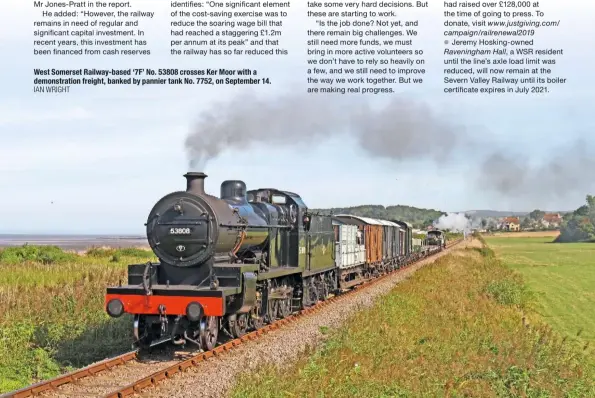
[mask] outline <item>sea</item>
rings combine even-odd
[[[149,247],[147,240],[145,236],[125,235],[121,236],[115,235],[72,235],[50,234],[0,234],[0,247],[21,246],[25,244],[34,245],[52,245],[57,246],[65,250],[84,250],[93,247],[111,247],[116,248],[139,247]]]

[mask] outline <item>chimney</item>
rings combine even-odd
[[[196,194],[201,195],[205,195],[204,181],[207,176],[205,173],[199,172],[189,172],[184,175],[187,181],[187,191]]]

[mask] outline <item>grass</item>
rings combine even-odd
[[[571,344],[546,325],[537,322],[527,325],[526,315],[530,313],[533,297],[520,276],[500,262],[489,247],[460,249],[422,269],[381,299],[371,308],[356,314],[340,329],[328,332],[328,338],[321,349],[309,351],[295,364],[280,368],[265,366],[255,373],[242,375],[231,394],[232,397],[474,397],[595,397],[595,366],[590,348]]]
[[[531,237],[505,238],[489,237],[485,239],[493,249],[500,260],[522,275],[528,286],[536,295],[536,311],[553,327],[563,335],[571,337],[581,343],[595,343],[595,246],[591,243],[552,243],[553,237]],[[579,337],[575,338],[578,331],[582,331]]]
[[[64,371],[83,366],[130,348],[132,320],[125,316],[116,320],[109,318],[104,310],[104,294],[107,285],[126,281],[127,264],[145,262],[154,258],[151,252],[140,249],[113,249],[93,248],[84,255],[65,252],[55,246],[26,246],[0,249],[0,393],[19,388],[34,382],[56,376]]]

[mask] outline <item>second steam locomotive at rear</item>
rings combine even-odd
[[[444,248],[446,247],[446,238],[444,232],[440,230],[435,229],[435,230],[428,231],[426,240],[428,246],[440,246]]]
[[[419,258],[422,252],[413,250],[411,225],[400,221],[377,220],[349,215],[328,216],[310,213],[301,198],[295,193],[269,188],[247,191],[245,183],[236,179],[222,182],[219,198],[206,193],[204,187],[206,175],[202,173],[186,173],[186,190],[170,193],[158,201],[149,213],[146,225],[147,241],[160,262],[129,265],[127,285],[107,288],[106,310],[113,318],[132,313],[135,342],[142,348],[163,340],[170,340],[175,344],[195,343],[205,350],[213,349],[220,336],[237,337],[325,299],[331,295],[403,266]],[[442,245],[426,252],[440,250]]]

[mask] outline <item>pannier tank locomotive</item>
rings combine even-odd
[[[429,246],[442,246],[444,249],[446,246],[446,239],[445,234],[442,230],[435,229],[427,232],[426,244]]]
[[[190,172],[184,175],[187,181],[186,190],[170,193],[158,201],[149,213],[146,228],[148,242],[159,261],[128,265],[128,285],[108,287],[105,300],[107,313],[113,318],[132,313],[135,344],[143,349],[159,341],[170,340],[175,344],[193,343],[205,350],[212,350],[220,337],[239,337],[251,330],[275,321],[366,281],[397,269],[443,248],[439,245],[419,247],[415,245],[411,225],[399,220],[379,220],[347,214],[331,216],[311,213],[300,196],[291,192],[268,188],[247,191],[245,183],[238,180],[226,180],[221,185],[220,198],[207,194],[204,189],[205,173]]]

